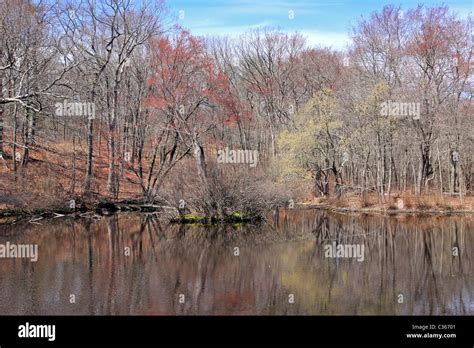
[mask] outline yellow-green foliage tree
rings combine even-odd
[[[278,144],[279,152],[278,161],[281,175],[280,179],[292,184],[296,182],[313,185],[316,194],[325,196],[329,194],[329,180],[332,175],[336,184],[342,184],[340,172],[343,156],[345,136],[341,132],[343,126],[337,116],[338,104],[332,92],[326,88],[316,93],[295,116],[293,127],[281,132],[278,137]]]

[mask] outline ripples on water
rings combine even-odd
[[[472,216],[443,217],[393,217],[332,214],[314,210],[280,210],[268,215],[268,223],[257,225],[229,225],[212,227],[168,225],[149,215],[119,214],[96,221],[67,218],[39,221],[43,225],[27,224],[0,227],[0,243],[38,244],[39,256],[37,263],[24,259],[0,259],[0,314],[124,314],[140,315],[233,314],[262,314],[266,315],[303,314],[331,315],[339,314],[474,314],[474,220]],[[364,261],[360,262],[353,258],[326,258],[324,246],[333,242],[345,244],[364,244]],[[75,294],[76,304],[70,304],[70,294]],[[459,256],[453,256],[453,247],[458,247]],[[180,294],[184,295],[184,304],[179,302]],[[399,294],[403,294],[403,303],[399,303]],[[125,255],[128,247],[131,255]]]

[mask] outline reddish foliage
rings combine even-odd
[[[145,105],[155,111],[155,117],[167,116],[171,119],[169,127],[173,127],[178,130],[186,124],[188,120],[192,119],[199,122],[202,128],[206,128],[212,121],[219,124],[219,120],[226,124],[234,123],[240,109],[229,87],[229,79],[226,74],[216,69],[213,61],[205,51],[201,40],[191,35],[183,30],[171,37],[150,41],[150,64],[153,70],[153,76],[147,81],[149,88],[149,93],[145,101]]]

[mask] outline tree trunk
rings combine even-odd
[[[83,185],[83,188],[85,192],[90,191],[92,175],[92,171],[93,149],[93,118],[89,118],[88,122],[87,143],[87,150],[88,148],[87,154],[86,173]]]
[[[108,144],[108,152],[109,150],[108,159],[108,171],[107,188],[110,193],[115,194],[115,124],[116,120],[113,114],[112,119],[109,125]]]
[[[71,188],[70,192],[73,196],[74,195],[76,183],[76,161],[75,144],[76,146],[75,138],[76,138],[74,134],[73,137],[73,144],[72,163],[72,171]]]
[[[451,194],[455,194],[457,191],[457,183],[458,179],[457,168],[457,162],[454,158],[454,151],[452,151],[450,152],[451,162]]]

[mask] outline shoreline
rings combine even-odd
[[[428,215],[444,215],[467,214],[474,214],[474,210],[448,209],[449,210],[429,209],[392,209],[370,208],[361,208],[339,207],[324,205],[319,205],[300,203],[301,204],[295,203],[296,209],[301,208],[317,209],[322,210],[336,212],[344,212],[366,214],[374,213],[375,214],[385,214],[392,215],[405,214]]]
[[[43,208],[31,210],[25,209],[0,209],[0,225],[14,224],[18,222],[25,221],[33,223],[42,219],[66,217],[83,218],[93,218],[99,216],[106,216],[118,213],[130,212],[145,213],[163,213],[164,217],[168,217],[171,223],[187,223],[178,221],[179,216],[175,207],[147,204],[137,201],[121,201],[117,202],[109,201],[103,201],[90,204],[83,204],[79,207],[74,209],[68,208]],[[351,213],[362,214],[387,215],[391,216],[400,215],[435,215],[442,216],[474,214],[474,210],[456,209],[393,209],[371,208],[340,207],[326,204],[302,203],[295,202],[294,208],[280,206],[277,208],[284,208],[289,210],[306,209],[313,209],[338,213]]]
[[[126,200],[122,201],[104,201],[106,200],[92,203],[79,202],[75,208],[59,207],[40,208],[31,210],[19,208],[5,209],[0,209],[0,225],[11,224],[28,220],[33,223],[44,218],[58,218],[62,217],[87,218],[93,218],[99,216],[105,216],[114,214],[120,212],[135,212],[146,213],[161,212],[166,216],[170,210],[175,211],[174,207],[150,204],[145,203],[141,201]]]

